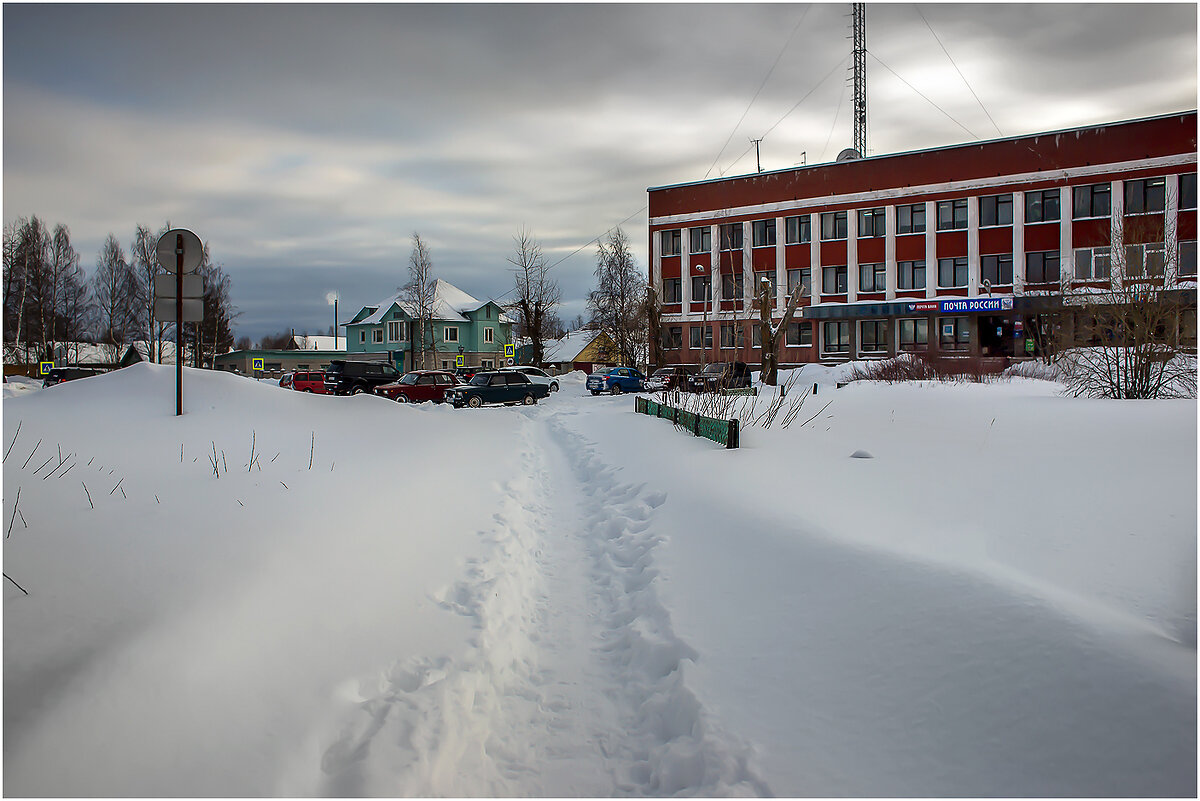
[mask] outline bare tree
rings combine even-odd
[[[634,365],[644,362],[647,340],[645,279],[636,266],[628,238],[619,226],[598,243],[597,264],[595,270],[596,288],[589,293],[588,304],[592,327],[608,332],[617,348],[619,357],[627,364]]]
[[[532,349],[531,363],[538,366],[543,364],[545,342],[554,338],[551,325],[556,319],[554,311],[561,301],[561,292],[559,286],[549,275],[549,268],[539,243],[526,230],[521,229],[515,237],[515,254],[507,260],[514,265],[516,298],[510,307],[516,314],[518,328],[531,343]]]
[[[137,296],[136,278],[116,237],[110,233],[101,248],[92,282],[94,294],[96,299],[100,342],[105,345],[110,361],[114,362],[119,358],[121,347],[136,338],[138,329],[135,307]]]
[[[433,265],[429,249],[418,233],[414,232],[412,249],[409,262],[409,282],[401,289],[409,309],[409,313],[412,318],[411,334],[414,350],[414,368],[423,369],[426,365],[426,340],[432,353],[431,362],[436,363],[437,353],[432,323],[436,301],[436,280],[433,275]]]
[[[773,287],[768,277],[763,277],[758,288],[757,304],[760,317],[759,327],[761,342],[761,369],[760,380],[763,384],[773,386],[777,384],[778,354],[783,337],[798,307],[806,287],[799,283],[794,287],[782,317],[777,324],[771,324]]]
[[[661,325],[661,304],[653,284],[647,284],[644,304],[647,328],[648,354],[647,365],[654,367],[663,367],[663,357],[662,353],[663,349]]]
[[[221,265],[212,261],[209,244],[205,242],[198,271],[204,281],[203,308],[203,318],[200,322],[185,323],[183,335],[196,367],[213,367],[215,356],[232,350],[234,340],[232,322],[239,314],[230,301],[231,281]],[[288,347],[293,337],[288,334]]]
[[[165,272],[157,262],[156,247],[158,240],[169,228],[169,223],[155,234],[143,225],[137,225],[130,252],[131,267],[136,277],[138,293],[137,300],[139,325],[146,333],[149,361],[162,363],[162,342],[167,336],[168,325],[157,320],[154,311],[154,277]]]
[[[1077,264],[1059,277],[1064,305],[1057,328],[1056,356],[1069,391],[1077,395],[1120,399],[1195,398],[1197,393],[1196,357],[1185,351],[1183,312],[1194,304],[1194,290],[1179,289],[1180,263],[1178,247],[1167,247],[1162,215],[1131,217],[1113,228],[1108,246],[1077,251]]]

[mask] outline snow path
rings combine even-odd
[[[685,683],[686,669],[695,652],[672,632],[670,617],[656,596],[654,514],[666,496],[617,482],[615,469],[598,461],[585,442],[538,409],[518,410],[521,472],[504,483],[504,499],[483,539],[487,556],[467,561],[465,577],[433,599],[444,609],[470,619],[476,631],[463,655],[407,658],[371,679],[347,683],[343,698],[352,705],[320,758],[322,775],[307,793],[331,796],[636,796],[677,794],[770,795],[769,787],[748,768],[749,748],[722,732]],[[280,793],[300,793],[304,788],[284,786]]]

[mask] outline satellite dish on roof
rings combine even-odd
[[[840,163],[858,160],[862,158],[861,154],[856,150],[852,148],[848,148],[841,151],[836,158],[836,162]]]

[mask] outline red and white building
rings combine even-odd
[[[1197,119],[1195,110],[1150,118],[649,189],[650,277],[662,303],[661,335],[663,363],[680,364],[733,360],[759,362],[757,312],[750,298],[764,276],[774,284],[775,320],[781,318],[789,292],[799,281],[809,288],[780,351],[780,365],[889,356],[905,350],[949,351],[982,356],[1022,356],[1032,352],[1033,333],[1061,303],[1073,285],[1120,280],[1113,264],[1177,265],[1164,280],[1190,300],[1180,334],[1195,343],[1197,204]],[[1141,218],[1154,219],[1159,233],[1148,241],[1131,236]],[[1124,242],[1127,258],[1111,259],[1109,246]]]

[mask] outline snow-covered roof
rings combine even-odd
[[[463,313],[476,311],[492,301],[481,301],[452,284],[442,279],[436,279],[434,291],[433,318],[440,321],[469,322]],[[402,290],[377,304],[371,304],[363,308],[374,308],[374,313],[354,323],[343,323],[343,325],[354,324],[379,324],[394,307],[398,307],[410,317],[417,317],[415,305],[406,297],[408,293]],[[502,312],[499,318],[500,322],[513,322]]]
[[[562,338],[545,343],[543,358],[544,363],[555,363],[572,362],[576,360],[581,352],[589,346],[602,332],[597,330],[581,330],[569,333]]]
[[[302,335],[294,335],[292,338],[294,349],[314,351],[341,350],[345,348],[345,337]]]

